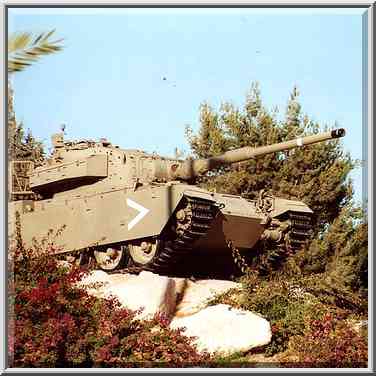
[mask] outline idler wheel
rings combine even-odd
[[[99,249],[94,251],[94,256],[97,263],[100,268],[106,271],[114,270],[120,268],[125,265],[126,255],[126,251],[124,246],[113,246],[108,248]]]
[[[161,241],[157,239],[144,239],[137,242],[133,242],[128,245],[129,256],[135,265],[143,266],[147,266],[151,265],[158,255],[161,248]]]

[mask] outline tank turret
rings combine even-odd
[[[146,153],[139,150],[125,150],[113,145],[105,139],[95,142],[91,140],[85,140],[73,142],[64,140],[63,132],[52,136],[53,152],[50,158],[41,166],[35,169],[30,175],[30,184],[31,190],[45,198],[54,196],[55,194],[72,196],[82,191],[100,192],[107,188],[114,189],[122,187],[139,187],[154,183],[166,183],[170,181],[185,181],[192,185],[198,176],[221,166],[244,161],[264,155],[341,137],[345,134],[345,129],[336,129],[331,131],[271,145],[253,148],[245,147],[225,152],[221,155],[205,159],[188,159],[184,161]]]

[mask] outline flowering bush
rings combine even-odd
[[[173,330],[168,327],[168,320],[160,315],[151,320],[141,321],[136,319],[137,312],[122,308],[116,299],[97,299],[75,285],[87,271],[76,267],[70,269],[59,266],[55,258],[48,253],[54,250],[50,247],[45,249],[12,249],[10,261],[11,278],[9,284],[9,320],[9,354],[11,365],[15,367],[145,367],[153,366],[180,367],[203,364],[211,360],[208,354],[198,354],[191,338],[182,335],[182,330]]]
[[[366,306],[357,300],[355,295],[337,292],[335,299],[329,299],[335,292],[320,285],[315,286],[312,280],[275,277],[267,279],[262,278],[255,273],[250,272],[241,278],[243,289],[240,299],[233,299],[233,292],[220,295],[213,299],[209,304],[229,304],[235,307],[259,313],[271,323],[272,337],[271,342],[265,346],[262,350],[266,357],[274,356],[282,366],[295,367],[303,366],[320,367],[341,367],[345,366],[362,367],[367,361],[367,337],[356,332],[346,321],[353,315],[353,321],[358,322],[366,318]],[[356,304],[358,310],[353,310]]]
[[[366,340],[360,335],[347,323],[329,313],[324,315],[321,319],[311,320],[309,323],[308,328],[305,334],[292,339],[290,345],[290,352],[296,355],[301,365],[309,367],[367,367],[367,361],[368,357]]]

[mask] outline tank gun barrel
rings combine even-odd
[[[277,152],[284,151],[303,146],[338,138],[345,136],[345,129],[339,128],[327,132],[298,138],[289,141],[258,147],[245,147],[225,152],[221,155],[205,159],[187,160],[181,164],[173,166],[171,171],[174,178],[186,180],[192,179],[220,166],[244,161]]]

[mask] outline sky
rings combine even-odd
[[[277,106],[283,116],[290,93],[296,84],[299,90],[303,113],[324,126],[346,128],[347,134],[343,141],[345,150],[355,159],[362,159],[362,15],[366,9],[264,9],[260,8],[204,9],[125,8],[121,9],[26,9],[8,9],[8,32],[21,31],[43,32],[55,29],[56,38],[63,38],[64,51],[43,58],[31,67],[10,77],[15,93],[15,109],[17,119],[49,148],[51,134],[60,131],[61,124],[66,124],[66,139],[97,139],[104,137],[123,148],[136,148],[173,157],[175,147],[186,152],[191,152],[184,133],[186,125],[190,125],[196,132],[199,127],[199,105],[206,101],[216,109],[224,102],[230,102],[241,108],[253,81],[259,81],[263,103],[270,109]],[[359,168],[350,174],[355,186],[355,199],[359,204],[362,199],[362,170]]]

